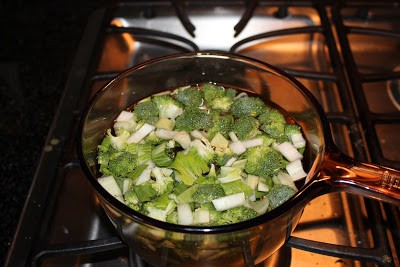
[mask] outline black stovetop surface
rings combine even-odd
[[[100,6],[105,6],[113,2],[108,0],[72,1],[40,1],[40,5],[34,1],[19,1],[1,1],[0,6],[0,30],[1,34],[0,57],[0,151],[0,199],[0,266],[4,265],[3,261],[8,250],[33,178],[36,167],[55,111],[64,88],[70,67],[89,15]]]

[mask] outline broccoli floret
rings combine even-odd
[[[167,207],[164,209],[160,208],[155,202],[147,202],[143,204],[142,211],[144,214],[152,218],[163,221],[166,221],[168,215],[172,212],[173,212],[176,206],[175,202],[172,200],[170,200]]]
[[[132,172],[137,166],[137,156],[128,152],[122,151],[123,152],[118,152],[112,155],[109,160],[108,163],[108,169],[110,173],[111,174],[115,177],[128,177],[128,174]]]
[[[228,147],[224,149],[217,149],[217,148],[213,151],[215,151],[214,156],[214,163],[218,166],[224,166],[231,158],[236,157],[236,154]]]
[[[205,160],[197,154],[197,148],[191,147],[187,153],[179,152],[177,153],[173,163],[169,167],[176,170],[180,175],[180,180],[187,185],[192,185],[194,181],[210,170]]]
[[[240,206],[221,212],[220,211],[219,218],[216,220],[218,221],[218,225],[223,225],[235,223],[244,221],[258,216],[259,214],[254,210],[250,208],[242,206]]]
[[[193,131],[194,130],[206,130],[210,129],[213,125],[213,121],[212,117],[206,110],[198,109],[189,109],[191,110],[186,109],[181,115],[176,118],[176,120],[175,129],[179,131],[179,130],[183,130],[189,132]]]
[[[124,149],[127,144],[126,142],[127,140],[130,136],[131,135],[129,131],[125,130],[121,130],[117,132],[115,136],[112,134],[111,129],[108,129],[107,131],[107,135],[109,138],[110,145],[115,149],[120,150]]]
[[[158,121],[159,117],[159,112],[156,103],[150,100],[146,100],[148,101],[143,101],[138,103],[134,108],[135,113],[138,119],[139,120],[143,121],[152,125],[153,125]]]
[[[124,203],[134,210],[138,211],[141,209],[139,200],[135,192],[136,191],[131,190],[129,191],[127,191],[124,196]]]
[[[168,214],[166,218],[166,222],[174,224],[178,224],[178,214],[177,210],[172,211],[170,214]]]
[[[233,116],[229,115],[221,115],[218,113],[212,115],[213,119],[213,126],[208,131],[208,140],[212,140],[217,133],[221,133],[225,138],[228,138],[230,132],[234,121]]]
[[[196,87],[186,87],[184,88],[180,88],[176,90],[176,99],[180,102],[186,107],[184,108],[189,108],[191,109],[200,107],[203,103],[203,92]]]
[[[168,145],[164,142],[153,148],[151,152],[151,157],[153,161],[157,166],[164,167],[168,166],[172,163],[175,156],[175,153],[173,149],[169,147],[166,146]]]
[[[258,121],[259,121],[261,125],[260,129],[266,133],[266,134],[275,139],[279,139],[278,142],[283,142],[287,140],[285,135],[285,123],[286,123],[284,115],[277,110],[275,109],[272,109],[265,111],[258,117]]]
[[[161,143],[165,141],[164,140],[160,138],[156,135],[154,131],[153,131],[143,139],[144,143],[148,144],[153,146],[161,144]],[[131,143],[134,144],[136,143]]]
[[[209,211],[210,221],[210,225],[218,225],[218,221],[220,217],[220,212],[215,209],[215,207],[212,202],[204,202],[200,207],[201,209]]]
[[[260,124],[259,124],[258,120],[251,116],[244,116],[240,117],[233,123],[232,127],[232,131],[236,133],[237,137],[241,140],[244,140],[252,138],[259,133],[259,128]]]
[[[281,184],[277,184],[272,187],[272,189],[268,192],[267,197],[269,200],[269,204],[270,202],[268,209],[271,210],[277,207],[288,200],[289,198],[293,196],[296,192],[293,188],[286,185]]]
[[[268,177],[276,175],[279,171],[281,169],[285,167],[286,162],[281,154],[281,153],[270,147],[259,146],[248,149],[245,153],[246,153],[247,160],[245,164],[245,171],[246,173],[263,177]]]
[[[255,117],[259,115],[263,111],[265,106],[264,102],[260,99],[255,97],[242,97],[235,100],[230,109],[231,112],[233,116],[238,117],[247,116],[251,116]]]
[[[172,177],[171,178],[172,170],[170,169],[155,167],[152,169],[152,173],[155,179],[152,184],[153,189],[157,192],[157,195],[161,195],[166,193],[170,193],[173,189],[174,185],[174,181]]]
[[[201,204],[203,204],[207,202],[210,202],[215,199],[225,196],[225,193],[221,185],[217,184],[199,184],[199,185],[196,190],[192,196],[194,202]]]
[[[229,110],[234,101],[234,99],[236,91],[232,89],[226,89],[222,86],[220,86],[209,83],[210,84],[204,84],[203,87],[204,97],[208,108],[223,111],[225,112]]]
[[[201,139],[196,139],[192,141],[190,145],[195,148],[196,148],[198,154],[207,164],[211,162],[214,158],[214,152],[215,154],[213,147],[212,147],[210,142],[206,139],[200,140]]]
[[[168,95],[160,95],[162,96],[157,96],[153,98],[153,101],[156,105],[158,109],[159,113],[159,118],[164,118],[175,119],[175,118],[183,113],[183,105],[178,101]]]

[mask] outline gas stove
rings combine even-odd
[[[191,51],[222,51],[253,57],[281,68],[298,79],[311,91],[321,104],[329,121],[335,144],[345,153],[357,159],[400,169],[400,58],[400,2],[392,1],[211,1],[121,1],[111,8],[99,9],[90,17],[74,61],[67,84],[47,139],[24,210],[6,261],[7,266],[150,266],[123,243],[98,203],[80,165],[76,151],[79,118],[92,95],[119,73],[135,65],[160,56]],[[305,209],[299,225],[283,247],[259,266],[399,266],[400,248],[400,215],[398,207],[346,193],[330,193],[312,200]],[[249,267],[256,264],[248,262]]]

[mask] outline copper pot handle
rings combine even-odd
[[[333,187],[333,188],[361,195],[400,206],[400,171],[375,164],[361,162],[349,157],[342,153],[338,152],[339,153],[328,153],[324,162],[323,170],[320,177],[322,179]]]

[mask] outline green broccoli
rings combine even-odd
[[[247,160],[245,164],[245,172],[249,174],[256,175],[262,177],[267,177],[276,175],[280,169],[285,168],[286,162],[281,154],[281,153],[270,147],[259,146],[255,147],[249,149],[245,152]]]
[[[204,84],[202,88],[203,90],[205,100],[208,108],[213,109],[220,110],[225,112],[229,111],[230,108],[234,101],[234,96],[235,98],[236,91],[232,89],[226,89],[222,86],[215,85],[210,83],[206,84]]]
[[[153,188],[157,193],[157,195],[161,195],[163,194],[172,192],[174,185],[174,179],[171,177],[172,171],[171,169],[162,168],[158,167],[154,167],[152,170],[152,173],[155,179],[151,184]]]
[[[175,119],[175,118],[183,113],[183,105],[178,101],[168,95],[162,95],[158,96],[154,96],[153,101],[156,105],[158,109],[159,113],[159,118],[164,118]]]
[[[245,140],[250,139],[257,135],[259,132],[259,128],[260,124],[259,124],[258,120],[251,116],[244,116],[240,117],[236,120],[235,121],[232,126],[232,131],[236,133],[237,137],[241,140]]]
[[[151,154],[151,158],[153,161],[157,166],[164,167],[168,166],[172,163],[175,156],[175,153],[173,149],[168,147],[167,146],[166,142],[165,142],[158,145],[152,149]]]
[[[195,108],[199,108],[203,103],[203,92],[196,87],[185,87],[183,88],[179,88],[175,91],[176,93],[176,99],[180,102],[186,107],[184,108],[191,108],[189,109]]]
[[[187,153],[179,152],[177,153],[173,163],[169,167],[176,170],[180,175],[180,180],[187,185],[193,185],[194,181],[210,170],[205,160],[197,153],[197,148],[191,147]]]
[[[108,171],[115,177],[128,177],[128,174],[132,172],[138,165],[137,160],[137,156],[128,152],[123,151],[114,154],[111,156],[108,162]]]
[[[259,214],[254,210],[250,208],[242,206],[241,206],[223,211],[219,213],[219,218],[217,219],[218,223],[218,225],[223,225],[241,222],[258,216]]]
[[[281,142],[286,141],[284,136],[285,132],[285,125],[286,123],[284,115],[277,110],[275,109],[271,109],[267,111],[265,111],[258,117],[258,121],[259,121],[261,125],[260,129],[264,131],[266,134],[275,139],[276,139],[280,138],[279,142]]]
[[[153,125],[158,121],[159,117],[159,112],[156,103],[150,100],[140,102],[134,107],[134,111],[138,119],[139,120],[143,121],[152,125]]]
[[[147,202],[143,204],[142,211],[144,214],[150,217],[158,220],[165,221],[167,220],[167,216],[172,212],[173,212],[176,206],[175,202],[172,200],[170,200],[168,206],[164,209],[161,208],[156,205],[156,203],[152,202]]]
[[[194,139],[191,143],[191,147],[193,147],[197,149],[197,152],[198,154],[207,164],[211,162],[214,158],[214,152],[215,154],[213,147],[212,147],[210,142],[206,139],[201,140],[199,139]]]
[[[236,154],[228,147],[225,149],[215,149],[214,158],[214,163],[218,166],[224,166],[231,158],[236,157]]]
[[[237,99],[233,102],[233,103],[230,109],[230,111],[234,117],[250,116],[257,117],[264,110],[265,106],[264,102],[260,99],[255,97],[242,97]]]
[[[189,132],[193,131],[194,130],[206,130],[210,129],[213,125],[213,121],[212,117],[206,110],[198,109],[186,109],[181,115],[176,118],[176,120],[175,129],[179,131],[179,130],[183,130]]]
[[[215,199],[225,196],[225,193],[221,185],[217,184],[199,184],[195,192],[193,193],[192,198],[194,202],[201,204],[203,204],[207,202],[210,202]]]
[[[297,192],[293,188],[286,185],[280,184],[275,184],[269,192],[268,191],[267,197],[269,200],[269,205],[268,210],[271,210],[281,205],[281,204],[285,202]]]
[[[212,140],[217,133],[223,134],[222,135],[226,138],[228,138],[230,132],[234,121],[233,116],[229,115],[221,115],[218,113],[216,114],[212,114],[213,120],[213,126],[207,131],[209,140]]]
[[[140,203],[135,191],[131,190],[128,190],[124,195],[124,203],[134,210],[139,211],[141,208]]]
[[[177,210],[174,210],[166,216],[166,222],[174,224],[178,224],[178,214]]]
[[[152,145],[152,146],[162,144],[160,143],[164,142],[164,139],[159,138],[155,133],[153,130],[152,132],[143,139],[143,142],[147,144]],[[136,143],[131,143],[134,144]]]

